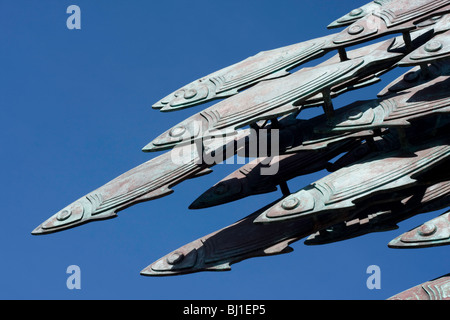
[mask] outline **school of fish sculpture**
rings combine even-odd
[[[349,12],[328,25],[329,29],[343,28],[340,32],[284,47],[262,52],[196,80],[171,93],[154,104],[153,108],[165,112],[198,106],[216,99],[220,101],[194,114],[157,137],[143,148],[144,152],[165,151],[162,154],[132,169],[82,197],[50,217],[31,232],[35,235],[57,232],[89,222],[115,217],[117,213],[135,204],[169,195],[172,187],[186,180],[210,173],[214,165],[236,155],[256,158],[221,180],[192,202],[189,209],[202,209],[224,204],[258,194],[282,191],[279,199],[232,224],[180,247],[145,267],[140,274],[146,276],[166,276],[213,270],[230,270],[230,265],[249,258],[292,252],[290,244],[305,238],[305,245],[322,245],[357,237],[374,232],[397,230],[400,222],[418,214],[447,209],[450,204],[450,37],[450,3],[445,0],[375,0]],[[450,211],[435,218],[395,238],[387,245],[391,248],[425,248],[450,244]],[[338,108],[331,101],[338,95],[380,82],[381,75],[399,67],[410,69],[368,100],[360,100]],[[449,275],[446,275],[395,295],[388,299],[450,299]],[[294,192],[287,187],[288,180],[325,169],[330,173]],[[297,117],[304,109],[321,107],[322,113],[306,120]],[[301,67],[304,63],[314,61],[334,51],[336,55],[313,66]],[[391,35],[391,39],[375,42],[380,38]]]

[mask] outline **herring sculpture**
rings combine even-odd
[[[49,217],[31,232],[35,235],[48,234],[113,217],[133,204],[171,195],[173,186],[211,172],[214,165],[236,155],[254,159],[193,198],[189,208],[200,210],[264,193],[281,191],[280,198],[235,222],[176,249],[140,270],[143,276],[170,276],[204,271],[231,270],[231,265],[250,258],[292,252],[290,244],[305,238],[305,245],[324,245],[376,232],[400,229],[398,223],[418,214],[447,209],[450,204],[450,14],[450,2],[442,0],[374,0],[331,22],[326,28],[341,30],[322,37],[262,52],[191,82],[156,102],[152,108],[165,112],[197,107],[214,100],[220,101],[192,115],[153,139],[143,148],[144,152],[164,152],[90,192]],[[392,249],[419,249],[450,244],[450,215],[448,211],[424,224],[402,234],[387,244]],[[388,299],[450,299],[448,274],[400,293]],[[337,96],[381,81],[380,76],[398,67],[405,70],[401,76],[364,101],[359,100],[340,107],[332,101]],[[297,190],[290,190],[286,182],[296,177],[325,170],[329,173]],[[319,108],[321,114],[305,120],[298,117],[307,108]],[[335,56],[323,61],[319,59],[333,51]],[[321,61],[314,66],[302,67],[305,62]]]

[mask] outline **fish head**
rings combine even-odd
[[[207,131],[208,123],[200,114],[196,114],[181,122],[163,133],[156,138],[145,146],[141,151],[148,152],[166,150],[170,149],[178,145],[184,145],[192,143],[194,140],[201,139],[205,131]]]
[[[372,14],[370,14],[356,21],[351,24],[345,29],[336,35],[336,37],[332,40],[335,45],[340,45],[347,46],[359,43],[368,40],[377,35],[379,30],[383,30],[385,27],[385,22],[380,18]]]
[[[206,78],[202,78],[191,83],[170,94],[153,105],[152,108],[159,109],[163,112],[168,112],[186,108],[201,104],[206,102],[210,100],[210,92],[214,94],[214,88],[210,87],[214,84]]]
[[[81,198],[59,211],[42,223],[32,231],[33,235],[47,234],[75,227],[92,220],[106,219],[115,217],[117,214],[112,210],[104,210],[106,211],[97,210],[101,203],[101,195],[94,193]]]
[[[315,211],[316,207],[316,199],[307,187],[298,192],[290,195],[284,198],[266,210],[253,221],[256,223],[267,223],[291,219],[293,218],[309,216]]]
[[[378,114],[377,114],[380,100],[376,99],[371,100],[359,101],[354,102],[347,106],[338,110],[333,118],[329,119],[322,124],[314,128],[314,131],[318,133],[326,133],[338,131],[361,130],[361,127],[374,125]]]
[[[389,242],[388,246],[391,248],[424,248],[443,245],[448,245],[450,242],[450,211],[447,212],[438,217],[427,222],[401,235]]]
[[[168,254],[154,262],[142,270],[139,274],[146,276],[157,276],[174,275],[194,272],[202,269],[197,264],[201,264],[201,257],[198,248],[202,246],[201,240],[196,240]]]
[[[242,193],[243,187],[243,179],[233,177],[228,179],[224,179],[206,191],[195,200],[189,207],[189,209],[197,209],[206,208],[219,205],[228,203],[240,199],[246,195]]]
[[[341,27],[346,26],[365,16],[372,11],[373,11],[373,8],[369,7],[368,5],[364,5],[351,11],[338,19],[334,21],[327,26],[328,29],[337,28]]]

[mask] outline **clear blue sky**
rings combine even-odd
[[[47,236],[33,236],[29,233],[43,221],[70,203],[128,170],[159,154],[141,153],[141,148],[161,133],[192,114],[201,110],[202,106],[173,113],[161,113],[150,108],[153,103],[184,84],[257,53],[336,32],[326,29],[328,23],[366,2],[353,0],[212,1],[208,0],[126,1],[84,0],[6,1],[0,1],[0,38],[2,129],[1,141],[2,193],[0,287],[0,299],[384,299],[418,284],[446,274],[450,260],[447,247],[413,250],[389,250],[387,243],[400,234],[436,216],[441,212],[417,216],[400,224],[400,229],[328,245],[309,247],[299,241],[293,244],[294,252],[284,255],[250,259],[234,265],[229,272],[206,272],[174,277],[150,278],[138,274],[144,267],[180,246],[230,224],[278,198],[280,192],[256,196],[218,207],[194,211],[188,209],[189,204],[208,188],[236,169],[237,165],[217,165],[212,174],[184,182],[174,188],[175,192],[168,197],[137,205],[119,213],[118,218],[89,224]],[[380,84],[341,96],[335,102],[338,107],[359,99],[374,98],[377,92],[406,69],[387,73]],[[68,30],[66,7],[76,3],[81,9],[81,30]],[[66,268],[77,264],[81,269],[81,290],[68,290]],[[366,268],[377,264],[381,269],[381,290],[368,290]],[[323,176],[324,172],[290,181],[290,190],[296,190]]]

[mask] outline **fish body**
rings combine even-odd
[[[345,131],[374,130],[378,128],[400,127],[411,126],[411,121],[434,114],[440,113],[444,114],[450,112],[450,99],[448,96],[448,91],[450,87],[450,76],[442,76],[415,87],[410,90],[385,99],[381,98],[365,101],[360,101],[353,103],[348,106],[336,110],[334,118],[317,126],[314,130],[318,132],[337,131]]]
[[[438,17],[430,22],[437,21],[439,16],[450,11],[450,6],[446,0],[421,0],[412,2],[408,0],[397,0],[395,1],[387,1],[377,10],[357,20],[336,35],[332,42],[332,46],[337,46],[346,47],[366,42],[386,35],[398,33],[404,34],[407,42],[411,31],[416,30],[420,26],[420,22],[429,18]]]
[[[271,50],[261,52],[242,61],[217,71],[190,83],[167,96],[153,105],[153,108],[166,112],[191,107],[211,101],[220,98],[229,97],[236,94],[241,90],[265,80],[272,79],[285,76],[289,74],[288,70],[296,67],[308,61],[323,55],[329,51],[321,49],[331,41],[332,35],[326,36]]]
[[[411,66],[427,64],[436,61],[443,59],[448,59],[450,56],[450,30],[443,33],[441,33],[435,36],[425,44],[416,49],[405,57],[399,62],[399,66]]]
[[[301,221],[289,221],[266,225],[253,223],[254,219],[262,212],[273,204],[273,202],[231,225],[211,233],[187,244],[173,251],[152,263],[143,269],[140,274],[146,276],[169,276],[193,273],[203,271],[231,271],[231,265],[246,259],[257,257],[288,253],[294,250],[288,245],[318,230],[347,217],[346,215],[338,216],[328,215],[322,219],[308,219]]]
[[[450,244],[450,211],[449,211],[401,235],[389,242],[388,246],[391,248],[425,248],[437,246],[448,245]],[[448,192],[449,187],[446,185],[444,190]]]
[[[365,158],[363,160],[338,170],[300,190],[290,195],[260,215],[255,221],[262,223],[274,222],[292,219],[298,219],[315,215],[320,212],[328,211],[333,212],[341,212],[349,210],[355,210],[368,202],[375,203],[375,199],[381,198],[381,201],[391,201],[389,195],[394,191],[409,188],[416,185],[417,181],[413,176],[422,174],[444,162],[450,154],[450,147],[447,140],[441,145],[434,143],[427,145],[413,148],[409,151],[397,150],[387,154],[377,155],[371,159]]]
[[[304,244],[311,245],[326,244],[353,238],[374,232],[387,231],[398,229],[397,223],[398,223],[418,214],[429,212],[446,208],[450,205],[450,181],[448,180],[426,186],[423,188],[418,188],[414,195],[406,197],[396,204],[390,204],[385,208],[379,206],[371,210],[364,210],[355,218],[341,223],[332,227],[321,230],[307,238]],[[392,241],[389,246],[396,247],[393,245],[399,241]]]
[[[261,120],[271,119],[295,112],[301,109],[301,105],[309,99],[322,92],[355,78],[365,78],[369,75],[385,69],[392,65],[402,57],[403,53],[386,51],[393,41],[385,41],[369,55],[346,61],[309,68],[304,68],[286,77],[263,82],[237,95],[222,101],[190,117],[162,134],[144,147],[142,151],[154,151],[170,149],[179,144],[186,143],[211,137],[233,134],[236,129],[255,123]]]
[[[210,172],[209,168],[216,164],[216,161],[206,161],[206,154],[200,154],[195,146],[179,149],[174,149],[150,160],[126,172],[97,189],[82,197],[58,212],[42,223],[31,232],[36,235],[50,233],[74,227],[92,221],[116,217],[117,212],[140,202],[156,199],[168,195],[174,191],[170,188],[186,180]],[[238,140],[244,139],[249,136],[249,130],[242,130],[235,136],[227,137],[210,144],[209,154],[214,151],[219,162],[225,157],[233,155],[237,152],[236,145]]]
[[[384,1],[382,0],[376,0],[368,3],[364,5],[354,9],[345,15],[334,21],[327,26],[328,29],[332,29],[347,26],[369,14],[380,9]]]

